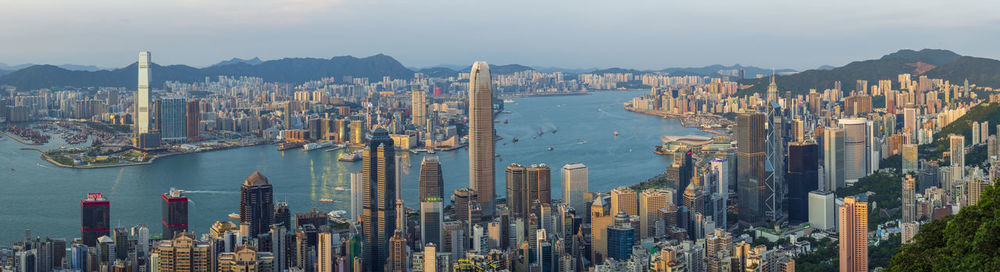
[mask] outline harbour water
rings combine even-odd
[[[305,212],[312,208],[324,211],[349,209],[349,173],[361,170],[361,162],[341,162],[336,159],[345,150],[304,152],[299,149],[280,152],[273,145],[265,145],[161,158],[151,165],[100,169],[67,169],[55,167],[41,160],[37,151],[20,150],[26,146],[3,136],[0,144],[0,246],[24,238],[24,230],[30,228],[33,236],[71,239],[80,235],[80,198],[89,192],[103,192],[111,201],[112,225],[129,227],[138,224],[148,224],[152,233],[160,233],[161,194],[172,188],[183,189],[189,198],[189,230],[205,233],[214,221],[228,220],[227,215],[238,210],[240,184],[254,171],[259,171],[273,183],[275,200],[287,202],[293,213]],[[504,139],[497,143],[496,193],[504,195],[504,168],[511,163],[526,165],[544,163],[552,168],[552,198],[561,198],[561,165],[572,162],[582,162],[589,167],[589,190],[606,191],[618,186],[638,183],[663,172],[670,159],[652,153],[661,135],[708,135],[695,129],[684,128],[677,121],[624,111],[622,103],[645,92],[594,92],[589,95],[515,98],[504,106],[509,113],[500,114],[494,128]],[[468,152],[462,149],[434,154],[441,160],[447,199],[455,188],[468,187]],[[417,180],[421,158],[427,154],[414,155],[401,151],[402,161],[402,195],[407,206],[416,207]],[[55,138],[43,148],[57,148],[62,142]],[[319,202],[323,198],[333,199],[332,203]]]

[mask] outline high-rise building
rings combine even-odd
[[[413,90],[411,96],[411,119],[413,124],[419,127],[426,125],[428,116],[427,111],[427,104],[426,91],[418,90]]]
[[[388,241],[395,230],[396,224],[396,213],[395,209],[396,195],[395,160],[394,143],[385,129],[377,128],[372,133],[372,137],[363,151],[362,188],[360,192],[363,196],[362,225],[362,235],[365,242],[363,257],[365,270],[370,271],[383,270],[389,254]]]
[[[918,172],[918,145],[914,144],[907,144],[901,144],[902,154],[902,162],[901,169],[903,173]]]
[[[426,199],[420,202],[420,219],[421,243],[424,244],[430,243],[437,244],[441,244],[441,234],[444,214],[443,213],[443,204],[441,199]]]
[[[274,208],[272,185],[269,182],[267,178],[258,172],[253,172],[244,182],[241,186],[240,219],[241,223],[249,225],[247,235],[254,237],[261,233],[265,233],[273,222]]]
[[[607,227],[614,223],[614,216],[610,214],[611,207],[608,203],[611,199],[600,195],[596,195],[590,207],[591,237],[591,259],[593,263],[601,263],[607,256],[607,251],[608,247],[607,240]]]
[[[186,137],[190,140],[194,140],[200,137],[200,103],[198,99],[194,99],[187,101],[185,117],[186,119]]]
[[[397,229],[389,241],[389,259],[385,271],[407,271],[409,266],[407,261],[409,258],[406,245],[407,241],[403,234],[402,230]]]
[[[824,191],[814,191],[809,193],[809,205],[809,221],[810,225],[819,230],[833,230],[836,226],[835,196],[832,192]]]
[[[534,203],[545,204],[551,204],[551,169],[546,164],[542,163],[543,164],[532,165],[526,169],[528,189],[528,203],[532,206],[531,210],[537,209],[536,204]]]
[[[350,208],[352,223],[360,222],[362,211],[362,205],[363,207],[362,198],[363,198],[362,194],[355,192],[361,192],[362,188],[362,181],[363,177],[362,173],[358,172],[351,172],[350,175],[350,188],[352,193],[350,195]]]
[[[672,200],[668,199],[667,191],[656,189],[649,189],[642,191],[639,196],[640,238],[646,238],[656,236],[656,222],[659,221],[659,210],[666,208],[668,203],[673,204]]]
[[[513,218],[517,218],[526,219],[529,213],[528,190],[526,168],[516,163],[513,163],[505,169],[506,185],[506,198],[507,206],[510,211]]]
[[[581,163],[571,163],[563,166],[562,170],[563,190],[562,190],[564,202],[575,210],[579,214],[586,214],[589,209],[584,200],[584,193],[586,193],[588,189],[588,171],[586,166]]]
[[[750,113],[737,116],[737,176],[739,221],[745,224],[754,225],[763,224],[764,214],[765,180],[765,115],[761,113]]]
[[[951,175],[950,180],[960,180],[964,179],[965,157],[965,140],[964,136],[960,135],[949,135],[951,167]]]
[[[858,200],[852,196],[844,197],[844,202],[839,208],[839,261],[840,272],[864,271],[868,271],[868,213],[867,202]]]
[[[259,252],[248,246],[243,246],[235,252],[227,252],[219,254],[218,259],[218,272],[265,272],[274,270],[274,256],[269,252]]]
[[[818,148],[816,143],[810,140],[806,142],[797,142],[789,144],[788,161],[788,214],[790,220],[798,222],[806,222],[809,220],[808,211],[808,196],[809,192],[819,189],[818,158]]]
[[[163,201],[162,204],[162,222],[163,226],[161,239],[172,239],[176,233],[185,232],[187,231],[188,223],[188,201],[187,197],[182,195],[181,191],[172,188],[170,191],[161,195]]]
[[[209,243],[195,240],[193,234],[184,232],[176,234],[173,239],[160,240],[154,245],[153,254],[158,255],[159,259],[158,265],[153,267],[154,271],[213,271],[210,267],[211,247]]]
[[[638,215],[638,198],[636,192],[627,186],[621,186],[610,191],[611,199],[611,214],[616,214],[620,211],[624,212],[629,216]]]
[[[470,74],[468,115],[469,119],[468,139],[469,145],[470,187],[479,196],[477,200],[484,216],[492,217],[495,210],[494,151],[493,104],[493,98],[489,66],[486,62],[478,61],[473,64]]]
[[[185,99],[181,97],[165,97],[158,100],[158,118],[156,123],[160,132],[161,139],[166,140],[184,140],[187,136],[186,130],[187,126],[187,103]]]
[[[843,127],[845,135],[844,140],[844,179],[846,183],[852,184],[861,178],[867,175],[866,171],[870,154],[866,151],[867,133],[866,120],[862,118],[850,118],[848,119],[840,119],[839,124]]]
[[[328,232],[319,232],[317,235],[317,243],[316,250],[317,254],[316,258],[316,272],[333,272],[335,267],[333,263],[335,259],[333,251],[334,247],[333,234]]]
[[[110,201],[104,197],[102,193],[89,193],[86,197],[81,199],[81,236],[85,245],[92,247],[97,246],[97,237],[105,236],[110,234]]]
[[[139,51],[138,70],[138,88],[135,97],[135,128],[136,134],[142,134],[150,132],[151,120],[150,112],[151,108],[150,84],[151,78],[151,54],[147,51]]]
[[[706,215],[705,198],[703,185],[701,176],[697,169],[696,170],[691,180],[684,192],[684,206],[690,210],[689,216],[693,219],[696,214]],[[695,222],[692,220],[688,222]]]
[[[419,197],[420,201],[424,201],[432,196],[440,200],[443,196],[443,176],[439,159],[435,156],[428,156],[423,158],[421,162],[420,173],[418,182],[419,190]]]
[[[916,202],[915,193],[916,179],[910,175],[906,175],[902,180],[902,194],[901,192],[902,200],[902,222],[913,222],[917,220],[916,209]]]
[[[350,123],[350,129],[349,127],[350,135],[350,141],[352,144],[359,145],[363,143],[365,133],[365,129],[361,120],[352,120]]]
[[[607,227],[607,257],[617,260],[630,260],[632,253],[632,247],[635,242],[635,237],[634,230],[629,222],[629,216],[622,211],[619,211],[614,218],[614,224]]]
[[[824,184],[821,189],[827,191],[834,191],[845,186],[844,169],[844,140],[845,136],[843,128],[832,127],[824,129]]]

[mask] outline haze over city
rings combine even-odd
[[[117,69],[135,61],[130,57],[138,49],[156,51],[158,64],[185,64],[201,68],[232,57],[272,59],[300,57],[366,56],[381,53],[393,56],[409,67],[428,67],[441,64],[466,65],[472,60],[487,59],[496,64],[514,63],[542,67],[655,69],[716,64],[737,64],[804,70],[826,65],[839,66],[854,60],[874,58],[901,48],[946,48],[964,55],[998,58],[1000,54],[992,50],[999,41],[1000,12],[1000,1],[670,1],[396,1],[310,0],[130,1],[114,0],[80,1],[41,0],[37,1],[4,1],[0,10],[0,62],[12,65],[28,63],[93,65]]]

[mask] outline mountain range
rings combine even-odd
[[[924,49],[917,51],[904,49],[883,56],[879,59],[875,59],[851,62],[843,66],[830,69],[813,69],[789,75],[780,75],[774,78],[780,91],[790,90],[794,95],[807,93],[809,89],[821,90],[834,87],[835,81],[840,81],[842,90],[847,91],[853,90],[857,80],[867,80],[869,85],[876,85],[878,80],[893,79],[895,88],[899,86],[896,80],[898,74],[911,73],[913,81],[923,74],[931,78],[940,78],[949,81],[953,84],[961,84],[967,79],[973,84],[984,86],[1000,87],[1000,61],[992,59],[967,56],[963,56],[948,50],[936,49]],[[753,86],[740,91],[745,94],[765,91],[770,79],[766,77],[762,78],[744,80],[740,83]]]

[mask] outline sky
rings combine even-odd
[[[598,68],[621,67],[641,69],[738,64],[802,70],[825,65],[841,66],[851,61],[876,58],[900,49],[940,48],[971,56],[1000,58],[1000,11],[1000,1],[846,0],[831,1],[661,0],[450,0],[107,0],[0,0],[0,62],[12,65],[26,63],[98,65],[102,67],[121,67],[136,61],[138,50],[150,50],[157,64],[182,64],[204,67],[232,57],[271,59],[299,57],[367,56],[380,53],[392,56],[408,67],[428,67],[441,64],[466,65],[480,59],[491,63],[572,68]]]

